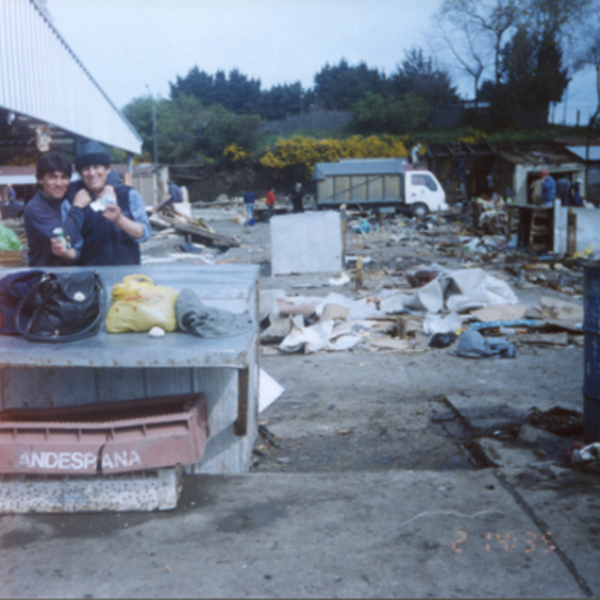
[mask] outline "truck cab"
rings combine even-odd
[[[447,209],[446,198],[445,192],[434,174],[428,171],[414,170],[404,172],[404,199],[406,206],[410,208],[410,212],[415,215],[420,217],[430,212],[435,212],[439,208],[443,210]]]

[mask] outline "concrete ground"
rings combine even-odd
[[[261,422],[275,437],[270,440],[257,436],[255,461],[249,474],[229,477],[186,476],[178,509],[167,513],[3,516],[0,521],[0,597],[591,597],[600,595],[600,572],[597,567],[600,544],[600,478],[571,470],[566,454],[574,437],[560,437],[530,424],[531,408],[543,410],[556,406],[582,411],[583,350],[574,337],[566,347],[521,346],[516,360],[473,360],[456,357],[452,348],[409,354],[361,351],[304,355],[262,355],[261,366],[287,390],[261,414]],[[381,280],[400,279],[394,265],[445,261],[450,269],[470,258],[442,255],[431,245],[390,245],[375,236],[368,239],[350,239],[350,249],[374,257],[366,282],[374,291]],[[222,219],[210,223],[219,232],[236,234],[244,244],[221,257],[225,261],[265,263],[269,258],[267,224],[248,229]],[[303,289],[295,286],[325,283],[331,275],[261,278],[261,288],[282,288],[299,294],[326,295],[330,288]],[[532,301],[544,294],[573,301],[572,297],[538,286],[519,286],[509,278],[520,299]],[[502,274],[502,263],[487,265],[491,272]],[[340,291],[350,296],[353,292],[349,285]]]

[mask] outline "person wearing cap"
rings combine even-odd
[[[552,207],[556,196],[556,185],[555,181],[551,175],[550,175],[548,170],[541,170],[542,181],[541,192],[542,202],[542,206]]]
[[[28,245],[28,266],[64,266],[74,263],[78,257],[78,253],[74,248],[69,248],[54,237],[54,229],[62,227],[68,239],[79,231],[83,223],[83,212],[79,209],[72,207],[65,198],[71,177],[72,169],[70,162],[59,152],[50,152],[41,156],[36,166],[36,176],[39,188],[24,208],[24,222]]]
[[[110,185],[107,181],[111,172],[111,159],[102,145],[94,141],[83,143],[78,149],[74,163],[81,177],[79,188],[71,191],[73,208],[83,211],[82,228],[72,236],[72,244],[79,254],[78,265],[117,265],[140,264],[141,258],[139,244],[150,239],[151,229],[143,200],[135,188],[120,184]]]

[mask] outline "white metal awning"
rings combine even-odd
[[[11,131],[19,139],[23,137],[23,127],[27,127],[35,139],[36,127],[48,125],[50,135],[64,138],[65,134],[72,139],[92,139],[137,155],[141,153],[142,138],[108,97],[37,5],[35,0],[0,0],[0,108],[5,122],[0,129],[0,139],[9,139]]]

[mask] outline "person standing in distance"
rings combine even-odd
[[[292,206],[293,208],[293,213],[304,213],[303,199],[302,186],[300,183],[296,183],[294,189],[291,193]]]
[[[271,217],[274,215],[275,209],[276,198],[275,193],[275,188],[273,187],[269,189],[266,195],[267,215],[267,221],[270,221]]]

